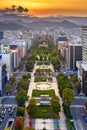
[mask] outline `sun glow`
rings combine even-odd
[[[31,11],[29,12],[37,15],[48,15],[46,14],[51,15],[55,14],[70,15],[87,15],[87,0],[0,0],[0,8],[12,7],[10,6],[14,5],[19,6],[19,5],[25,7],[23,8],[27,8]]]

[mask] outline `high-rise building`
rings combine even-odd
[[[69,54],[68,59],[69,57],[68,61],[69,59],[68,66],[69,68],[75,70],[76,70],[76,61],[81,61],[82,59],[82,44],[74,43],[69,43]]]
[[[87,63],[87,24],[86,26],[82,26],[82,42],[83,46],[82,53],[82,61],[85,63]]]
[[[87,25],[83,25],[85,26],[82,26],[82,41],[83,45],[82,54],[82,85],[83,91],[86,95],[87,97]]]
[[[5,87],[8,81],[6,68],[6,64],[5,63],[1,61],[1,58],[0,60],[0,97],[2,95],[5,89]],[[0,56],[1,57],[1,54]]]
[[[87,25],[83,25],[82,28],[82,62],[80,61],[81,62],[77,62],[78,74],[78,78],[79,78],[81,82],[81,87],[83,92],[87,97]]]

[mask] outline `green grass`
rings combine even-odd
[[[51,90],[33,90],[32,95],[32,97],[40,97],[40,95],[49,95],[50,97],[54,97],[55,96],[55,92],[52,88]]]
[[[50,69],[42,69],[38,68],[37,70],[36,68],[36,72],[41,73],[49,73],[53,71]]]
[[[46,82],[47,80],[47,78],[45,77],[35,77],[34,82]]]
[[[39,61],[38,60],[37,65],[50,65],[50,62],[48,61]]]
[[[42,65],[44,63],[42,62],[37,62],[37,65]]]
[[[37,106],[35,116],[35,118],[50,118],[50,106],[43,105],[45,106],[41,105],[39,106]]]
[[[52,114],[51,107],[48,105],[41,105],[36,107],[35,118],[55,118],[53,112]],[[56,116],[57,120],[59,117],[57,114]]]
[[[34,82],[47,82],[47,78],[49,82],[53,82],[53,78],[51,77],[47,77],[43,76],[41,77],[35,77]]]

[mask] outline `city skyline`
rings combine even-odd
[[[5,1],[0,0],[1,4],[0,5],[0,9],[3,9],[8,7],[9,8],[13,5],[19,6],[19,5],[29,9],[29,14],[31,14],[37,16],[42,16],[40,17],[47,16],[56,15],[75,16],[87,16],[87,1],[85,0],[76,0],[78,1],[72,0],[65,0],[67,1],[61,0],[54,0],[56,1],[48,0],[43,0],[45,1],[39,0],[29,0],[31,1],[25,0],[12,0],[14,1],[8,0],[3,0]]]

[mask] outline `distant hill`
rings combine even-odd
[[[11,20],[15,21],[20,19],[21,20],[24,22],[30,23],[30,22],[40,19],[38,17],[28,16],[24,15],[26,16],[21,15],[11,14],[4,14],[0,16],[0,21],[4,21],[3,22],[7,20],[8,21],[13,21]]]
[[[67,20],[68,21],[76,24],[79,25],[87,24],[87,17],[80,17],[76,16],[78,17],[74,16],[67,16],[69,17],[63,16],[58,16],[54,17],[48,17],[42,18],[48,21],[51,20],[49,21],[56,22],[54,21],[59,22],[61,22],[65,20]]]
[[[65,28],[72,28],[81,27],[73,23],[66,20],[65,20],[61,22],[54,22],[42,20],[39,21],[36,21],[29,24],[29,27],[34,27],[32,28],[37,27],[41,28],[44,27],[52,27],[52,26],[56,27],[60,27],[61,26]]]
[[[26,27],[19,25],[15,23],[1,23],[0,21],[0,30],[13,30],[24,29],[28,29]]]
[[[18,29],[23,28],[27,29],[25,28],[30,29],[30,28],[32,29],[37,28],[50,27],[54,26],[52,27],[59,27],[61,26],[65,28],[74,28],[81,27],[82,24],[86,24],[87,22],[87,17],[67,17],[63,16],[51,17],[40,18],[32,16],[29,15],[25,16],[14,14],[2,14],[4,15],[0,15],[0,29]]]

